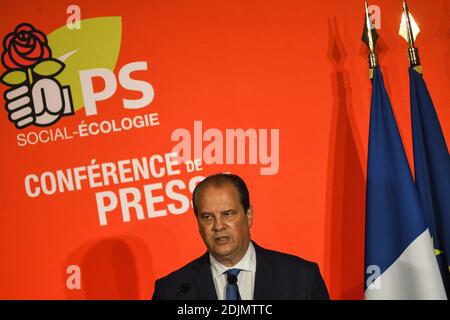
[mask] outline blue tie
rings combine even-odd
[[[230,269],[225,272],[225,273],[227,277],[226,298],[226,300],[241,300],[237,284],[237,277],[241,270],[242,269]]]

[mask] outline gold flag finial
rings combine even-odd
[[[415,41],[420,30],[415,20],[410,12],[409,12],[406,0],[403,0],[403,11],[400,26],[399,35],[407,41],[408,45],[408,54],[409,62],[410,66],[414,68],[417,72],[422,73],[422,69],[419,56],[418,50],[415,46]]]
[[[375,30],[370,21],[370,17],[369,12],[367,0],[365,0],[365,20],[363,33],[362,37],[362,41],[366,44],[369,49],[369,54],[368,58],[369,64],[369,78],[371,79],[373,78],[374,70],[378,65],[378,59],[375,53],[375,47],[378,36]]]

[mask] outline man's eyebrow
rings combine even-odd
[[[234,213],[238,211],[234,209],[228,209],[220,212],[223,213]]]

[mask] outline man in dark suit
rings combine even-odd
[[[261,247],[251,240],[250,234],[253,218],[253,208],[250,204],[249,193],[245,182],[238,176],[231,174],[217,174],[208,177],[198,184],[193,193],[193,204],[198,224],[200,234],[208,250],[204,255],[165,277],[156,281],[153,300],[166,299],[250,300],[265,299],[329,299],[328,293],[317,264],[292,255],[265,249]]]

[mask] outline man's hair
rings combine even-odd
[[[192,198],[194,211],[197,217],[199,212],[198,203],[201,192],[208,186],[220,187],[227,184],[230,184],[235,187],[238,192],[241,204],[246,214],[250,206],[250,198],[248,189],[243,179],[238,176],[233,174],[220,173],[218,174],[214,174],[209,176],[200,182],[196,187],[193,192]]]

